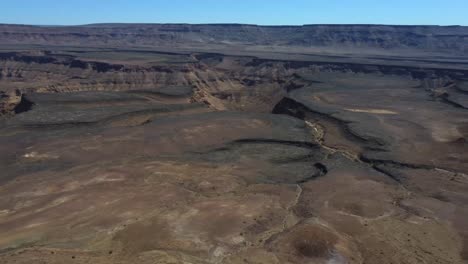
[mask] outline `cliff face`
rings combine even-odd
[[[351,75],[370,74],[398,76],[414,80],[421,87],[437,87],[450,82],[468,78],[468,69],[423,68],[407,65],[377,65],[361,63],[339,62],[289,61],[240,56],[227,56],[220,54],[199,54],[145,53],[140,61],[122,61],[124,57],[135,57],[135,53],[117,52],[100,52],[98,58],[94,52],[73,53],[69,52],[31,51],[27,52],[0,52],[0,80],[1,90],[5,91],[3,98],[3,112],[13,112],[15,103],[19,105],[22,93],[33,92],[52,93],[92,91],[122,91],[148,89],[153,90],[176,86],[188,86],[196,88],[192,100],[206,103],[217,109],[245,110],[259,112],[270,112],[273,106],[288,92],[311,84],[307,76],[328,72],[341,73],[346,72]],[[94,58],[86,57],[93,54]]]
[[[435,26],[395,26],[373,25],[316,25],[294,26],[265,26],[234,24],[216,24],[200,25],[178,24],[97,24],[82,26],[73,26],[57,27],[6,25],[0,25],[0,44],[40,44],[69,45],[74,44],[124,46],[145,46],[181,44],[185,45],[210,44],[233,45],[231,44],[252,45],[312,47],[320,47],[364,50],[370,48],[379,50],[388,49],[397,49],[456,54],[468,54],[468,27],[454,26],[445,27]]]

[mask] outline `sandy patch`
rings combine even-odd
[[[392,111],[384,109],[363,109],[349,108],[345,108],[344,110],[353,112],[364,113],[381,114],[390,115],[394,115],[399,113]]]
[[[451,142],[463,137],[463,134],[458,130],[457,126],[451,125],[453,124],[442,123],[438,123],[431,126],[431,135],[434,140],[440,142]]]

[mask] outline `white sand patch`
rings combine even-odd
[[[349,108],[345,108],[344,110],[353,112],[364,113],[381,114],[390,115],[394,115],[399,113],[390,110],[382,109],[363,109]]]
[[[31,159],[56,159],[59,157],[55,155],[43,154],[41,154],[37,152],[33,151],[34,152],[30,152],[23,155],[24,158]]]

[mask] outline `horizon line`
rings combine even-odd
[[[382,26],[417,27],[467,27],[468,25],[452,24],[443,25],[439,24],[390,24],[368,23],[328,23],[306,24],[262,24],[240,23],[219,22],[211,23],[195,23],[173,22],[168,23],[152,22],[99,22],[95,23],[75,24],[38,24],[16,23],[4,23],[0,22],[0,25],[22,26],[43,27],[79,27],[99,25],[187,25],[204,26],[208,25],[225,26],[246,26],[269,27],[295,27],[318,26]]]

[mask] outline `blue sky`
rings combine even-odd
[[[468,0],[309,0],[139,0],[0,0],[0,23],[40,24],[45,25],[69,25],[110,22],[145,23],[243,23],[269,25],[334,24],[426,24],[449,25],[468,25]]]

